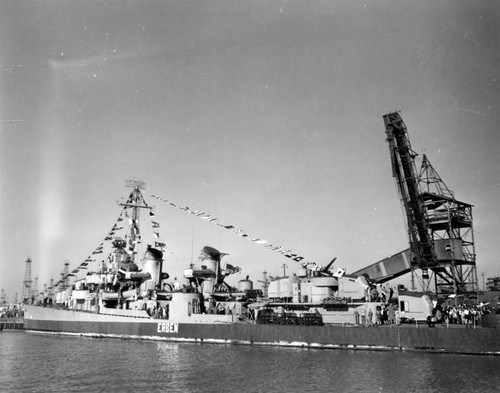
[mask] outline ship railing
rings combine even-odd
[[[261,324],[294,325],[311,326],[316,325],[323,325],[323,320],[321,314],[317,313],[303,313],[299,314],[291,313],[276,313],[272,310],[261,310],[257,317],[257,323]]]

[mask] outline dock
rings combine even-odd
[[[23,318],[1,318],[0,321],[0,331],[9,330],[13,330],[24,331],[25,327],[25,323]]]

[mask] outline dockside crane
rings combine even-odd
[[[406,126],[399,112],[393,112],[383,116],[389,148],[393,175],[396,181],[406,216],[410,246],[409,255],[413,282],[415,270],[421,269],[424,290],[430,290],[430,282],[429,269],[433,275],[436,292],[442,294],[463,294],[477,291],[477,282],[472,219],[472,205],[456,200],[453,194],[444,183],[432,166],[426,155],[423,156],[422,167],[417,174],[415,159],[418,155],[412,150]]]
[[[428,230],[425,218],[424,207],[420,198],[416,168],[414,158],[418,155],[412,150],[408,134],[407,129],[398,111],[384,116],[387,138],[389,146],[393,176],[395,177],[407,217],[408,229],[410,240],[410,249],[412,257],[412,264],[416,264],[422,271],[423,278],[428,278],[428,268],[436,267],[436,261],[432,242]]]

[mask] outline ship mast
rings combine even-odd
[[[129,223],[128,246],[127,251],[131,258],[131,261],[135,263],[135,256],[137,253],[136,248],[137,244],[141,242],[141,236],[139,222],[139,212],[141,208],[151,210],[152,208],[146,204],[140,189],[145,189],[145,184],[143,181],[135,179],[128,179],[125,186],[133,188],[133,189],[126,203],[120,203],[121,207],[131,208],[131,217],[129,217]]]

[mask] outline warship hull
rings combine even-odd
[[[500,329],[491,328],[454,326],[448,328],[443,325],[432,329],[426,326],[394,325],[375,327],[325,325],[325,326],[273,325],[236,322],[194,323],[166,320],[107,315],[85,312],[33,306],[26,306],[25,319],[27,333],[40,333],[83,336],[87,337],[155,340],[180,342],[260,345],[334,349],[369,350],[421,351],[443,353],[455,353],[481,355],[500,355]]]

